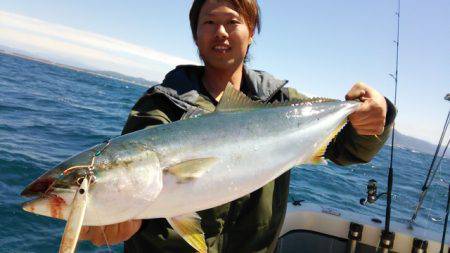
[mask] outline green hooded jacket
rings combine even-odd
[[[275,248],[278,236],[282,226],[286,210],[289,190],[290,172],[287,172],[258,190],[229,203],[210,209],[198,212],[202,219],[202,226],[205,236],[209,252],[272,252]],[[160,124],[165,124],[199,114],[213,112],[217,103],[208,93],[203,86],[201,80],[204,71],[203,67],[186,65],[178,67],[167,74],[162,84],[150,88],[139,100],[132,109],[122,134],[128,133]],[[376,153],[380,150],[390,133],[390,126],[395,116],[395,107],[388,101],[388,110],[385,131],[377,138],[373,136],[359,136],[349,123],[328,147],[325,156],[336,164],[343,165],[369,162]],[[125,252],[196,252],[193,248],[177,235],[165,219],[144,220],[139,231],[125,243]],[[278,80],[266,72],[244,69],[241,91],[254,100],[265,102],[280,101],[307,97],[290,88],[283,88],[287,81]]]

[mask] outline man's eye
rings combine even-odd
[[[211,20],[208,20],[204,21],[204,24],[213,24],[215,23]]]
[[[235,25],[240,23],[240,21],[238,20],[231,20],[230,19],[229,24],[231,24]]]

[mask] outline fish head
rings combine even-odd
[[[67,216],[70,211],[70,207],[76,192],[80,186],[82,180],[89,172],[89,167],[92,163],[96,150],[99,150],[101,144],[90,149],[80,153],[64,161],[52,169],[51,169],[33,181],[22,191],[21,195],[25,197],[31,197],[36,199],[23,203],[23,209],[26,211],[55,218],[62,219]]]
[[[41,196],[45,194],[55,193],[58,189],[73,190],[81,185],[80,179],[88,174],[89,168],[95,166],[94,162],[100,151],[104,150],[108,143],[102,143],[77,154],[62,162],[55,167],[49,170],[29,184],[22,192],[21,195],[25,197],[30,197]]]
[[[67,219],[71,209],[73,200],[84,178],[89,178],[88,203],[86,210],[86,217],[84,225],[99,225],[112,224],[131,219],[156,197],[162,187],[162,171],[159,166],[158,156],[152,151],[121,143],[112,143],[106,147],[101,144],[68,159],[38,178],[24,189],[21,196],[37,198],[23,204],[23,210],[33,213],[60,219]]]

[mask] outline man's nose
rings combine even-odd
[[[218,26],[217,24],[216,31],[216,37],[221,38],[219,39],[228,38],[228,32],[225,27],[224,25],[220,24]]]

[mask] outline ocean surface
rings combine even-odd
[[[26,199],[20,196],[22,189],[38,176],[72,155],[104,140],[119,135],[131,108],[147,88],[131,84],[6,55],[0,53],[0,252],[57,252],[65,222],[24,212],[20,206]],[[324,166],[304,166],[292,170],[290,193],[292,200],[304,200],[326,207],[341,209],[384,219],[385,205],[384,198],[374,204],[366,207],[359,204],[359,199],[365,197],[367,180],[372,179],[377,180],[379,193],[386,190],[389,147],[385,146],[372,162],[367,164],[342,167],[331,164]],[[431,155],[419,153],[411,150],[396,148],[395,153],[394,166],[395,170],[392,213],[393,220],[404,223],[409,219],[417,202],[420,188],[432,159]],[[442,231],[447,195],[450,161],[444,160],[425,201],[424,206],[417,220],[417,225],[431,231]],[[93,246],[88,242],[81,242],[78,248],[80,252],[96,252],[122,251],[123,245],[98,248]]]

